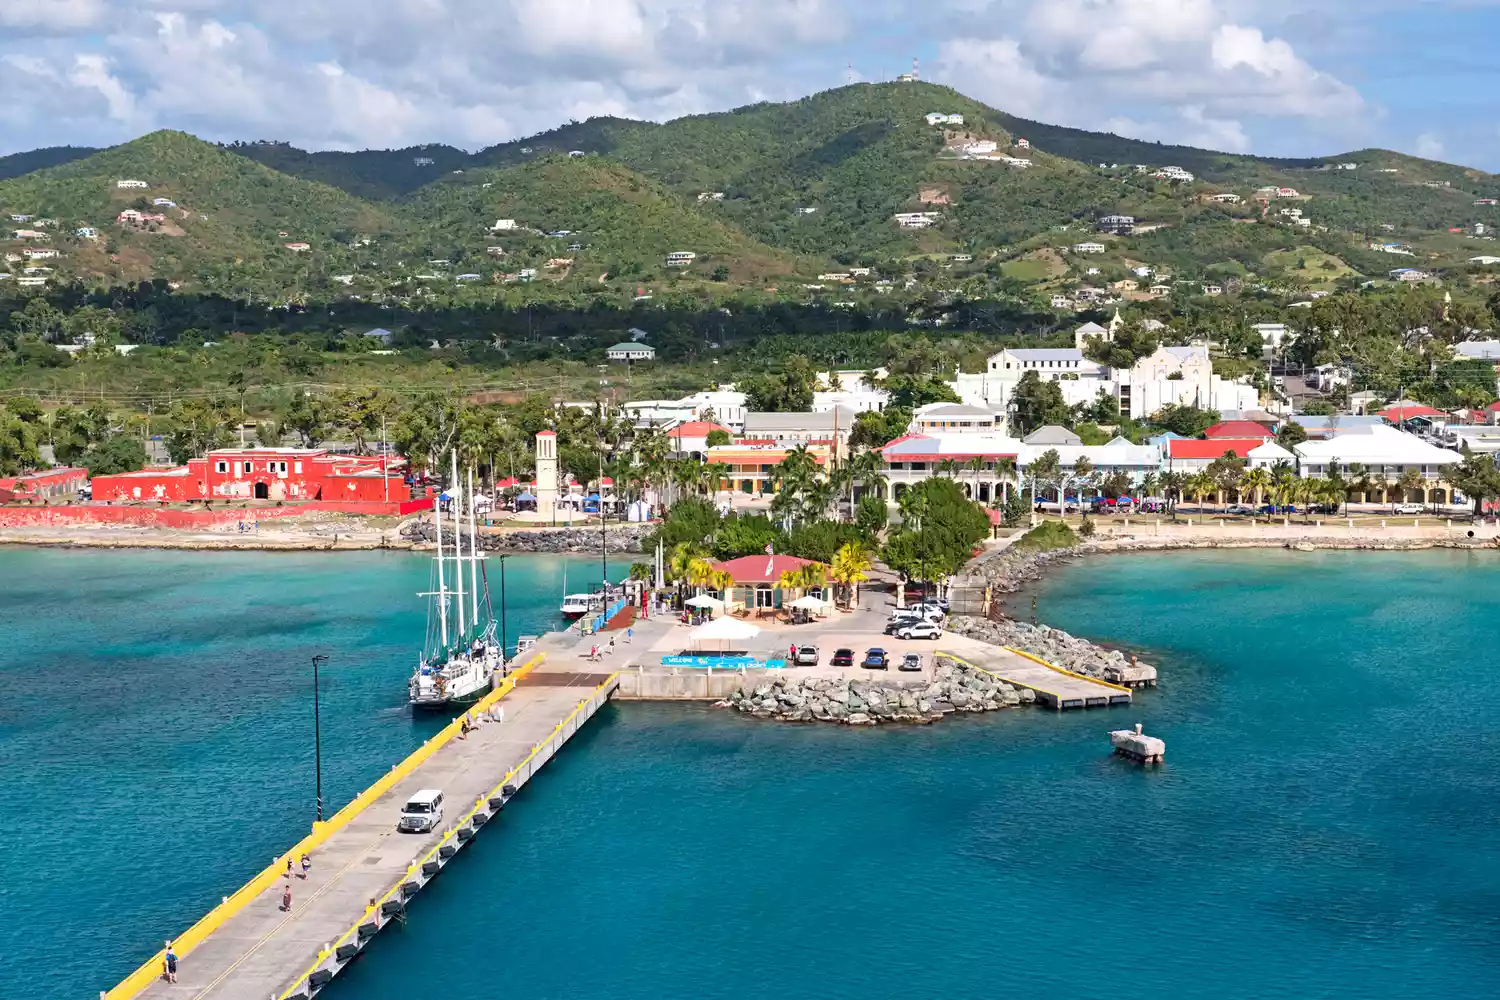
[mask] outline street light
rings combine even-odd
[[[320,824],[323,820],[323,798],[321,788],[321,741],[320,737],[319,668],[321,663],[327,662],[329,656],[318,654],[312,657],[314,680],[315,742],[316,819]]]
[[[508,676],[508,640],[506,628],[506,555],[502,554],[499,558],[500,566],[501,614],[502,652],[502,676]]]

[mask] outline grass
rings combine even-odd
[[[1040,552],[1073,547],[1079,543],[1078,535],[1073,529],[1060,520],[1047,520],[1030,530],[1014,543],[1013,547],[1025,551]]]
[[[1310,285],[1330,284],[1343,277],[1359,274],[1340,258],[1314,247],[1303,245],[1286,250],[1274,251],[1266,255],[1265,262],[1268,267],[1278,267]],[[1299,259],[1306,264],[1302,269],[1297,267]]]

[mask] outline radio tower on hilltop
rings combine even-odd
[[[912,77],[913,81],[920,81],[919,64],[918,57],[914,56],[913,59],[913,66]]]

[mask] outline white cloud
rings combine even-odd
[[[103,0],[5,0],[0,6],[0,28],[39,33],[66,33],[94,27],[103,19],[105,12]]]
[[[998,0],[964,25],[967,33],[941,45],[937,70],[944,81],[1007,110],[1027,115],[1050,112],[1057,123],[1096,128],[1127,118],[1136,123],[1141,105],[1151,112],[1134,134],[1237,151],[1250,148],[1245,119],[1286,118],[1314,121],[1359,116],[1367,109],[1356,89],[1309,64],[1285,39],[1269,37],[1259,28],[1230,21],[1230,13],[1211,0],[1055,0],[1018,5],[1018,0]]]
[[[1417,136],[1413,148],[1415,155],[1426,159],[1439,160],[1444,156],[1445,148],[1442,138],[1431,132],[1425,132]]]

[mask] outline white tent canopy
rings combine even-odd
[[[717,611],[724,609],[724,602],[710,596],[704,595],[699,595],[689,599],[685,602],[687,606],[697,608]]]
[[[722,649],[726,649],[754,638],[762,631],[757,626],[732,618],[718,618],[695,629],[689,636],[690,642],[699,646],[712,645]]]
[[[821,611],[825,609],[829,603],[823,599],[812,595],[807,595],[791,603],[789,607],[812,611]]]

